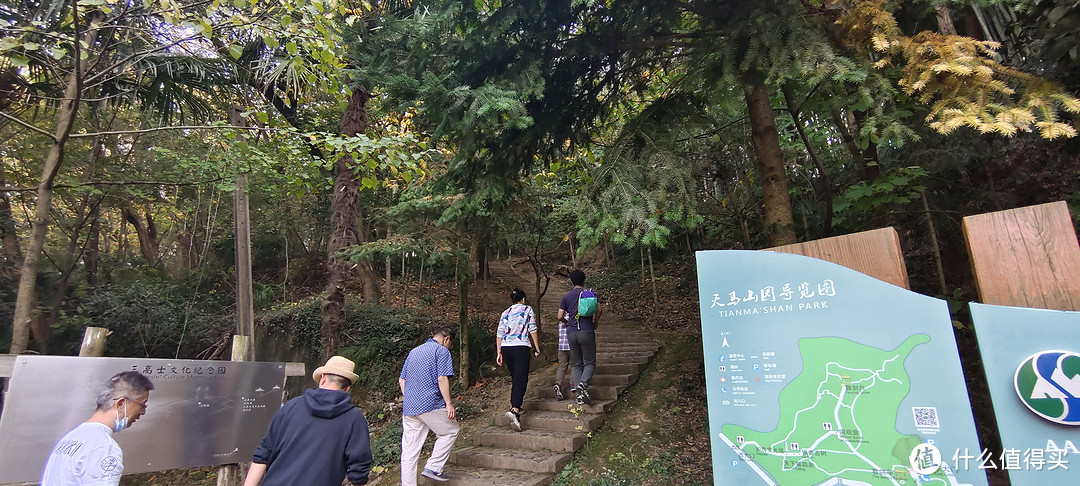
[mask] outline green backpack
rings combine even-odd
[[[596,315],[598,308],[598,303],[596,294],[590,289],[584,289],[579,295],[576,318],[587,317],[592,317]]]

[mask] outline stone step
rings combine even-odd
[[[553,398],[531,398],[523,401],[522,409],[526,411],[551,411],[562,412],[578,410],[582,413],[606,413],[612,410],[616,400],[593,400],[593,405],[577,405],[573,397],[562,401],[558,401]]]
[[[511,449],[480,447],[471,447],[463,449],[452,451],[449,462],[464,466],[475,466],[485,468],[509,469],[537,473],[557,473],[573,460],[573,453],[559,453],[541,450],[533,450]],[[510,486],[508,483],[499,486]]]
[[[621,362],[597,362],[594,372],[594,374],[629,374],[638,375],[648,366],[648,362]]]
[[[527,429],[517,432],[504,427],[489,427],[476,433],[474,437],[474,443],[483,446],[499,448],[540,450],[545,449],[556,452],[572,452],[584,445],[587,439],[583,432],[568,432],[533,429]]]
[[[626,346],[610,345],[610,343],[604,342],[596,342],[596,352],[601,353],[616,353],[639,354],[656,354],[657,350],[636,346]]]
[[[598,349],[596,353],[596,360],[604,359],[610,361],[628,361],[632,362],[641,361],[650,361],[655,355],[655,353],[644,351],[625,352],[621,351],[612,351],[604,349]]]
[[[648,340],[640,337],[633,331],[615,331],[613,332],[596,332],[595,335],[597,342],[606,343],[642,344],[654,344],[654,342]]]
[[[657,352],[659,349],[659,345],[653,344],[637,343],[633,344],[623,343],[615,343],[601,342],[597,344],[598,350],[606,350],[620,352],[624,352],[643,351],[653,353]]]
[[[419,486],[433,486],[437,485],[456,486],[544,486],[550,483],[555,475],[524,471],[520,471],[508,469],[497,469],[448,463],[443,473],[452,479],[445,482],[440,482],[420,476],[418,482]],[[418,469],[422,471],[422,462]]]
[[[602,364],[613,364],[617,365],[624,364],[640,365],[642,367],[636,372],[639,373],[648,365],[652,358],[645,356],[616,356],[600,354],[597,354],[595,360],[596,366],[600,366]],[[598,373],[594,368],[594,374]]]
[[[618,398],[619,394],[628,387],[625,385],[598,385],[590,383],[589,388],[589,397],[594,400],[612,400]],[[549,387],[537,387],[529,391],[526,395],[532,398],[555,398],[554,390]],[[567,390],[563,392],[567,400],[572,400],[575,396]]]
[[[590,382],[592,385],[630,385],[635,382],[638,377],[636,374],[594,374]],[[550,387],[555,384],[555,377],[552,375],[547,375],[537,378],[531,378],[529,382],[531,386],[534,382],[538,386],[543,386]],[[569,373],[564,378],[568,383],[570,379]]]
[[[526,411],[519,417],[524,430],[534,429],[570,432],[588,432],[596,430],[606,418],[605,414],[580,412],[576,414],[568,410],[562,411]],[[496,418],[496,425],[509,429],[510,419],[503,413]]]

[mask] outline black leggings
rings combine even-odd
[[[526,392],[530,368],[531,352],[531,346],[503,346],[502,351],[504,362],[510,372],[512,380],[511,401],[511,406],[520,410]]]

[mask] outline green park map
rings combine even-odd
[[[779,396],[779,420],[776,430],[763,432],[732,424],[722,425],[721,437],[728,445],[741,451],[740,455],[769,484],[854,484],[887,485],[920,484],[911,475],[908,456],[921,441],[917,436],[900,434],[896,428],[898,410],[911,385],[904,361],[915,347],[930,342],[930,336],[915,333],[894,350],[883,350],[837,337],[802,338],[798,343],[803,363],[803,372],[785,386]],[[951,484],[952,480],[939,471],[929,478],[923,477],[921,484]]]

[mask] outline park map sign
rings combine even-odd
[[[984,470],[957,468],[952,459],[954,451],[977,450],[979,446],[952,329],[951,319],[946,302],[902,289],[838,265],[798,255],[760,251],[705,251],[697,253],[702,331],[715,485],[987,485]]]

